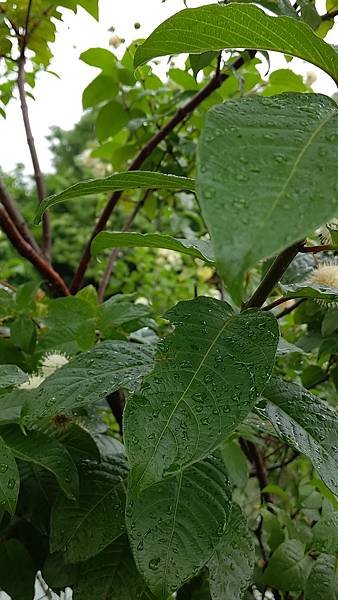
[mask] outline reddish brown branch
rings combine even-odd
[[[14,224],[24,239],[33,247],[36,252],[41,253],[41,251],[38,245],[25,220],[18,208],[13,198],[12,198],[3,182],[0,179],[0,201],[3,205]]]
[[[255,474],[258,480],[260,489],[262,502],[272,503],[272,498],[269,492],[263,491],[268,485],[268,479],[266,467],[264,459],[260,451],[256,445],[251,441],[240,438],[239,440],[242,449],[251,463],[255,469]]]
[[[129,171],[138,170],[155,149],[171,132],[174,128],[191,114],[210,94],[221,86],[224,81],[230,77],[232,73],[226,72],[220,73],[217,68],[215,76],[211,79],[209,83],[190,99],[183,107],[179,108],[175,114],[143,147],[129,166]],[[86,246],[79,265],[74,275],[70,288],[72,293],[76,293],[80,287],[89,264],[91,258],[90,249],[92,241],[97,234],[104,229],[114,209],[122,194],[119,190],[112,195],[98,220]],[[234,63],[232,69],[238,70],[244,64],[245,60],[241,55]],[[255,56],[255,50],[249,50],[248,52],[251,59]]]
[[[46,280],[51,284],[52,288],[57,295],[62,296],[69,295],[69,291],[66,285],[60,276],[42,256],[35,251],[32,247],[22,236],[13,223],[4,207],[0,203],[0,226],[16,250],[34,266],[44,278]]]
[[[294,311],[299,305],[306,301],[306,300],[307,299],[303,298],[298,301],[293,303],[291,306],[287,307],[276,316],[277,319],[280,319]]]
[[[304,253],[317,253],[327,251],[338,251],[338,247],[334,245],[327,244],[327,245],[307,246],[303,246],[299,251],[299,252]]]
[[[18,63],[18,87],[21,105],[22,114],[26,135],[28,145],[32,161],[37,192],[40,203],[43,201],[46,195],[43,175],[41,171],[35,144],[31,128],[25,91],[25,66],[24,47]],[[50,261],[51,251],[51,231],[48,214],[44,213],[42,220],[43,236],[43,252],[46,259]]]

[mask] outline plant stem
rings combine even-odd
[[[338,16],[338,8],[336,9],[335,9],[330,12],[324,13],[326,14],[321,15],[321,20],[323,21],[330,20],[335,18],[335,16]]]
[[[328,245],[307,246],[303,246],[299,251],[299,252],[304,253],[317,253],[325,251],[338,251],[338,247],[337,246],[328,244]]]
[[[260,284],[252,296],[246,304],[244,308],[250,308],[255,307],[260,308],[264,303],[269,295],[283,275],[287,268],[303,246],[304,242],[302,241],[294,244],[287,248],[279,255],[275,259],[268,271],[263,278]]]
[[[138,170],[159,144],[168,136],[171,131],[197,108],[210,94],[221,86],[223,82],[231,76],[232,72],[219,72],[217,68],[214,76],[209,83],[190,99],[183,107],[179,108],[175,114],[143,147],[129,166],[129,171]],[[89,264],[91,258],[90,251],[91,242],[97,234],[104,229],[114,209],[123,192],[118,191],[113,193],[98,220],[93,230],[89,240],[86,246],[70,287],[71,293],[76,293],[80,287]],[[241,56],[234,63],[232,69],[238,70],[245,62],[245,58]],[[255,56],[255,50],[247,50],[251,59]]]
[[[36,184],[37,193],[40,203],[43,201],[46,195],[43,175],[41,171],[30,122],[25,90],[25,63],[24,46],[22,49],[20,58],[18,62],[18,79],[17,81],[21,105],[21,109],[26,135],[27,142],[29,149],[33,166],[34,173],[34,177]],[[42,251],[47,260],[50,261],[51,253],[51,231],[48,214],[44,213],[42,218],[43,238],[43,244]]]
[[[52,267],[45,258],[42,257],[22,236],[13,223],[4,207],[0,203],[0,226],[17,251],[33,265],[50,284],[55,293],[60,296],[65,296],[69,295],[69,290],[61,277]]]
[[[0,179],[0,201],[5,208],[10,218],[12,219],[13,223],[20,233],[25,240],[33,247],[36,252],[41,253],[41,250],[38,245],[25,220],[18,208],[14,200],[11,196],[4,183]]]

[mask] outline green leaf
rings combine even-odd
[[[338,413],[328,405],[302,387],[294,384],[284,382],[277,378],[273,378],[264,391],[264,396],[268,401],[263,413],[269,420],[282,440],[309,458],[328,488],[338,496]]]
[[[14,514],[15,512],[19,489],[19,474],[16,462],[13,453],[7,446],[2,437],[0,437],[0,509],[8,511],[10,514]]]
[[[19,423],[21,411],[23,406],[25,402],[32,394],[32,390],[20,389],[15,389],[9,393],[0,396],[0,425],[16,422],[14,423]]]
[[[99,13],[98,0],[77,0],[79,5],[83,7],[86,12],[87,12],[97,20],[98,20],[99,16]]]
[[[82,96],[82,103],[83,109],[91,108],[96,106],[102,102],[114,98],[118,92],[118,83],[114,81],[109,77],[105,75],[100,74],[92,81],[88,85],[84,90]]]
[[[108,394],[122,387],[131,390],[136,389],[139,385],[140,380],[152,367],[153,361],[151,349],[142,345],[125,342],[106,341],[99,344],[91,350],[81,354],[73,360],[59,369],[42,383],[27,399],[22,411],[22,418],[25,425],[29,427],[42,420],[50,420],[58,414],[74,415],[80,408],[88,406],[92,407],[99,402],[103,401]]]
[[[228,440],[223,444],[221,445],[219,449],[228,474],[229,478],[234,485],[240,488],[244,488],[248,481],[248,464],[245,456],[239,445],[234,441]]]
[[[7,425],[0,428],[0,433],[5,443],[16,458],[41,466],[54,474],[61,488],[69,498],[74,499],[78,492],[78,475],[76,467],[71,457],[63,445],[54,439],[38,431],[31,431],[25,435],[18,425]]]
[[[337,302],[338,298],[338,289],[333,288],[323,285],[319,285],[311,283],[310,285],[293,284],[285,286],[281,286],[281,290],[286,298],[305,298],[321,300],[329,302]]]
[[[338,559],[334,556],[327,554],[323,554],[318,557],[311,570],[305,586],[305,591],[304,600],[317,600],[321,599],[330,600],[338,600]]]
[[[59,429],[54,431],[54,436],[59,442],[63,444],[75,462],[77,463],[83,460],[100,460],[100,454],[94,439],[87,430],[80,426],[73,423],[66,428]]]
[[[298,591],[303,590],[310,569],[313,561],[305,554],[305,545],[296,539],[290,539],[279,546],[273,554],[264,573],[263,579],[264,583],[283,591]]]
[[[334,165],[338,160],[337,130],[338,126],[338,106],[328,97],[312,94],[283,94],[272,99],[255,96],[229,101],[210,109],[199,143],[197,189],[203,215],[209,230],[220,272],[234,297],[239,302],[241,298],[242,282],[245,272],[260,260],[274,255],[293,243],[303,239],[317,227],[334,216],[338,207],[338,195]],[[267,178],[263,176],[267,171],[271,176]]]
[[[97,556],[80,565],[78,582],[73,588],[73,600],[89,600],[105,598],[108,600],[151,600],[153,597],[147,588],[143,579],[137,571],[126,536],[122,536]]]
[[[273,17],[266,14],[255,6],[249,5],[244,6],[234,3],[226,6],[212,5],[180,11],[165,21],[137,48],[134,61],[136,67],[156,57],[182,53],[194,54],[214,50],[241,48],[248,48],[264,50],[273,50],[301,58],[323,69],[337,81],[338,77],[338,57],[334,49],[317,37],[308,25],[291,17]]]
[[[214,555],[208,564],[209,574],[209,581],[211,596],[213,600],[241,600],[252,578],[255,560],[255,549],[253,539],[247,524],[246,519],[238,505],[233,504],[231,511],[230,520]]]
[[[338,556],[338,512],[334,511],[321,517],[320,519],[313,528],[313,541],[312,546],[316,551],[332,554]]]
[[[128,469],[125,453],[121,452],[107,457],[99,463],[87,461],[79,466],[80,485],[78,499],[74,503],[60,494],[52,508],[51,521],[50,548],[51,552],[63,550],[65,562],[75,563],[86,560],[100,552],[124,532],[125,528],[124,514],[125,506],[125,490],[123,480],[127,477]]]
[[[123,334],[127,335],[130,332],[139,329],[147,323],[150,317],[151,309],[149,306],[142,304],[136,304],[131,301],[125,293],[120,295],[114,295],[105,302],[100,305],[99,314],[98,327],[104,337],[113,339]]]
[[[78,578],[78,573],[79,565],[66,564],[61,553],[55,553],[48,555],[43,566],[42,573],[43,578],[47,585],[55,589],[63,589],[70,586],[73,586],[76,582]]]
[[[138,568],[156,597],[164,600],[187,580],[197,573],[211,557],[224,531],[231,510],[230,491],[224,464],[219,458],[212,456],[199,462],[173,477],[149,487],[139,494],[132,486],[129,491],[126,513],[126,519],[130,542]]]
[[[129,121],[129,115],[125,107],[123,107],[121,103],[115,100],[113,100],[102,107],[98,114],[96,122],[96,134],[100,143],[109,137],[113,136],[119,132]]]
[[[14,539],[12,539],[5,542],[0,545],[0,585],[2,590],[9,594],[12,600],[27,600],[34,597],[34,588],[36,572],[32,559],[24,545]]]
[[[154,371],[145,379],[140,393],[130,398],[125,411],[124,430],[129,459],[135,471],[135,476],[144,487],[176,472],[186,466],[202,459],[213,451],[236,426],[246,417],[268,380],[273,366],[278,338],[278,327],[273,315],[253,309],[236,315],[227,303],[204,297],[195,300],[179,303],[165,315],[175,326],[175,332],[159,344],[156,355]]]
[[[24,316],[19,316],[16,320],[12,322],[10,326],[11,332],[11,339],[14,345],[18,348],[29,354],[29,353],[33,353],[36,340],[36,329],[34,324],[32,320]]]
[[[0,389],[5,389],[9,387],[20,385],[28,380],[27,374],[22,371],[17,365],[13,364],[6,364],[4,365],[0,365]],[[0,408],[1,406],[2,398],[0,398]]]
[[[195,257],[213,264],[213,255],[210,242],[203,240],[199,240],[177,239],[169,235],[159,234],[143,234],[134,232],[130,233],[104,231],[98,234],[94,239],[92,243],[91,250],[93,256],[97,256],[99,253],[108,248],[137,247],[165,248]]]
[[[321,328],[321,332],[324,338],[325,337],[329,336],[333,333],[338,329],[338,307],[336,307],[326,311],[322,322]]]
[[[80,59],[87,64],[101,69],[103,74],[112,77],[116,72],[116,64],[117,60],[115,56],[112,52],[107,49],[98,47],[96,48],[91,48],[85,51],[80,55]]]
[[[195,78],[198,76],[199,71],[203,69],[211,64],[213,60],[217,56],[217,52],[213,51],[205,52],[199,54],[191,54],[189,57],[191,67]]]
[[[47,198],[40,206],[36,214],[36,220],[39,222],[44,211],[48,208],[66,200],[85,196],[105,192],[110,192],[136,188],[145,189],[157,189],[162,188],[170,190],[185,190],[195,191],[195,183],[193,179],[167,174],[144,171],[131,171],[112,175],[108,177],[100,179],[93,179],[77,183],[63,191]]]

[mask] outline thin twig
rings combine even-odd
[[[260,308],[264,303],[269,295],[283,275],[287,268],[298,253],[301,247],[303,247],[304,242],[302,241],[294,244],[286,249],[279,255],[276,258],[262,280],[260,284],[252,296],[246,304],[244,308],[249,308],[256,307]]]
[[[51,284],[52,288],[57,295],[64,296],[69,295],[69,290],[61,277],[43,257],[35,251],[32,247],[22,236],[13,223],[4,207],[0,203],[0,226],[16,250],[33,265],[34,265],[44,278]]]
[[[302,298],[298,301],[293,303],[291,306],[287,307],[277,315],[276,316],[277,319],[280,319],[294,311],[294,310],[304,302],[306,301],[306,298]]]
[[[271,310],[280,305],[291,300],[295,298],[291,297],[282,297],[277,299],[271,303],[267,305],[262,308],[263,311],[267,311]]]
[[[21,234],[24,239],[37,251],[35,252],[42,253],[37,243],[24,218],[18,208],[16,204],[14,199],[10,194],[4,183],[0,179],[0,201],[6,209],[8,214],[12,220],[15,226]]]
[[[307,246],[303,246],[299,251],[299,252],[304,253],[313,253],[313,254],[326,251],[338,251],[338,246],[329,244],[327,245]]]
[[[46,196],[44,180],[40,166],[34,140],[31,127],[30,122],[25,90],[25,51],[28,38],[28,32],[26,28],[21,45],[21,51],[18,63],[18,77],[17,81],[20,99],[22,115],[26,134],[27,142],[31,157],[34,173],[38,198],[40,203],[43,201]],[[42,218],[43,242],[42,251],[47,260],[50,261],[51,255],[51,231],[48,214],[45,212]],[[27,12],[26,20],[28,28],[29,17],[31,4],[31,0]]]
[[[208,84],[189,100],[183,107],[179,108],[172,118],[145,144],[130,165],[128,170],[131,171],[139,169],[145,161],[152,153],[157,146],[168,136],[171,131],[198,107],[210,94],[221,86],[223,82],[232,75],[232,71],[229,74],[229,71],[220,73],[216,70],[215,74]],[[110,198],[106,206],[100,216],[93,230],[89,240],[86,246],[70,287],[72,293],[76,293],[80,287],[89,264],[91,258],[90,249],[92,241],[97,234],[104,229],[114,209],[123,192],[117,191]],[[232,70],[238,70],[245,63],[245,59],[242,55],[234,62]],[[255,56],[255,50],[247,50],[251,59]]]
[[[335,9],[330,12],[324,13],[326,14],[321,15],[321,20],[324,21],[334,19],[337,15],[338,17],[338,8],[336,9]]]

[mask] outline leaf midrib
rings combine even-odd
[[[234,314],[226,320],[221,328],[210,345],[207,351],[200,362],[189,383],[183,392],[174,406],[171,413],[168,418],[167,422],[160,435],[156,444],[153,452],[145,466],[144,469],[137,482],[138,487],[139,486],[147,470],[149,465],[154,457],[156,453],[160,443],[165,433],[168,428],[172,418],[180,404],[184,401],[186,395],[196,378],[197,378],[198,374],[210,353],[220,337],[228,326],[238,315]]]

